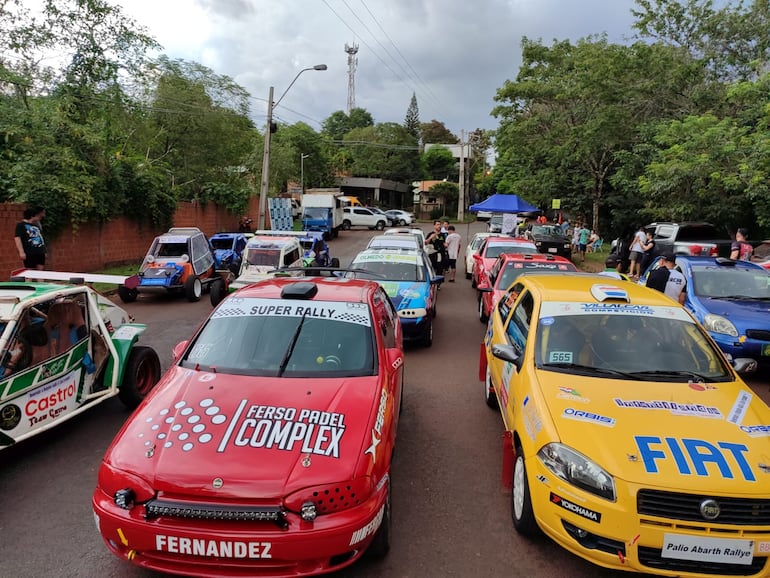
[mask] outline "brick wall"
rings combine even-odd
[[[139,226],[134,222],[121,217],[105,224],[84,224],[74,231],[70,228],[65,229],[55,240],[47,241],[46,269],[77,272],[93,272],[112,265],[135,262],[139,264],[155,236],[165,231]],[[185,202],[179,204],[173,219],[174,227],[194,226],[200,228],[208,237],[216,232],[237,230],[240,217],[210,203],[205,206],[197,203]],[[11,271],[22,267],[13,238],[16,223],[22,220],[26,204],[0,203],[0,231],[6,232],[0,236],[0,279],[7,278]],[[256,227],[258,211],[258,197],[251,197],[248,212]],[[45,237],[45,219],[43,232]]]

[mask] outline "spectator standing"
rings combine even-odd
[[[41,220],[45,214],[45,209],[41,208],[32,209],[28,207],[23,214],[23,220],[16,224],[14,240],[20,258],[23,262],[25,268],[43,270],[45,265],[46,250],[41,228]]]
[[[579,239],[580,225],[579,223],[574,226],[572,230],[572,253],[579,253]]]
[[[447,255],[448,255],[446,271],[448,275],[448,282],[455,282],[456,270],[456,264],[459,253],[461,238],[460,234],[456,232],[454,225],[448,225],[448,233],[446,240]]]
[[[753,251],[753,247],[747,240],[748,236],[748,232],[746,228],[739,228],[736,232],[735,239],[731,246],[731,253],[730,258],[734,260],[741,260],[750,261]]]
[[[446,262],[446,237],[441,231],[441,221],[434,221],[433,231],[425,238],[425,244],[430,246],[433,251],[429,251],[429,258],[436,273],[442,275]]]
[[[644,272],[652,261],[654,254],[655,246],[655,242],[653,236],[653,232],[649,231],[646,234],[646,241],[642,244],[643,254],[640,268],[641,270],[640,274],[644,273]]]
[[[641,262],[644,251],[643,245],[646,241],[646,235],[644,227],[640,226],[638,230],[634,235],[631,245],[629,257],[630,261],[629,275],[637,280],[641,273]]]
[[[588,241],[591,231],[584,225],[579,229],[579,234],[578,243],[579,253],[583,262],[585,261],[585,255],[587,248]]]
[[[661,266],[650,272],[646,282],[646,286],[659,291],[681,304],[684,304],[686,295],[684,291],[686,280],[683,274],[675,268],[675,256],[671,253],[665,253],[661,259]]]

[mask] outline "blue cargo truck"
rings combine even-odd
[[[309,192],[302,196],[302,228],[306,231],[323,231],[325,241],[337,237],[343,221],[343,204],[339,197],[339,193],[313,193]]]

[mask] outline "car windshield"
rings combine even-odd
[[[318,207],[306,207],[304,210],[304,219],[325,219],[329,213],[330,209],[326,208]]]
[[[762,269],[752,269],[736,267],[693,267],[692,271],[693,281],[693,288],[696,294],[701,297],[726,299],[735,298],[766,299],[770,300],[770,274]]]
[[[245,298],[227,301],[215,311],[180,362],[183,367],[228,374],[283,377],[336,377],[376,375],[371,317],[365,305],[339,302],[307,301]]]
[[[181,257],[182,255],[189,254],[187,243],[158,243],[153,254],[157,257]]]
[[[532,234],[536,236],[562,236],[562,232],[560,228],[555,226],[549,225],[541,225],[537,226],[533,226],[532,230]]]
[[[659,381],[730,381],[732,377],[719,352],[713,348],[704,332],[689,318],[683,309],[675,307],[657,307],[620,304],[599,304],[547,303],[542,307],[535,344],[535,358],[537,367],[541,369],[599,377]],[[583,311],[577,314],[564,314],[582,307]]]
[[[213,250],[233,250],[234,239],[230,238],[211,238],[210,241]]]
[[[280,263],[280,248],[271,248],[249,247],[246,252],[246,263],[251,266],[267,266],[278,267]]]
[[[537,252],[536,248],[526,245],[494,244],[488,246],[485,253],[485,258],[498,258],[502,253],[513,254],[529,254]]]
[[[358,278],[368,278],[380,281],[410,281],[421,282],[425,281],[424,270],[415,258],[410,258],[386,260],[379,260],[368,258],[360,260],[354,260],[352,267],[373,273],[371,276],[361,273],[355,273]]]

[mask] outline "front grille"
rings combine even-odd
[[[770,341],[770,331],[766,330],[752,329],[748,329],[745,333],[748,338],[764,341]]]
[[[664,570],[676,572],[688,572],[726,576],[748,576],[757,575],[765,567],[767,557],[754,557],[751,565],[737,564],[723,564],[712,562],[674,559],[661,557],[661,549],[643,547],[639,546],[638,551],[639,562],[648,567],[658,570]]]
[[[711,524],[727,524],[745,526],[770,526],[770,500],[697,495],[653,490],[640,490],[637,495],[637,510],[639,514],[683,521],[694,521]],[[704,517],[700,511],[700,504],[707,499],[715,500],[718,504],[720,512],[716,519],[710,520]]]
[[[285,514],[279,507],[267,507],[204,504],[159,499],[152,499],[145,504],[145,517],[150,520],[161,516],[165,517],[204,520],[211,520],[256,522],[263,521],[274,522],[281,526],[286,525]]]

